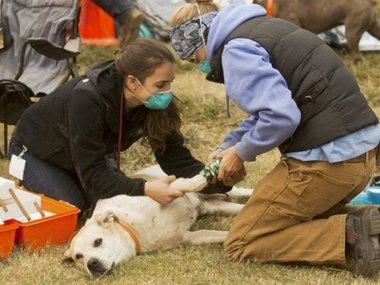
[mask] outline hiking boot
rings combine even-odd
[[[366,277],[368,277],[376,273],[380,268],[380,246],[379,242],[380,228],[380,215],[379,208],[370,207],[372,208],[365,208],[358,211],[347,216],[346,225],[346,252],[347,268],[356,275],[360,275]]]
[[[138,10],[134,8],[128,15],[126,20],[122,26],[120,28],[120,45],[122,48],[126,46],[129,43],[137,39],[140,25],[142,24],[143,18],[143,14]]]

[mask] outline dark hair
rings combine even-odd
[[[175,63],[175,59],[173,55],[165,44],[157,40],[149,39],[139,39],[127,45],[122,52],[121,57],[115,61],[117,70],[121,73],[123,78],[125,78],[129,75],[136,77],[143,85],[146,79],[146,78],[153,74],[158,67],[167,62]],[[168,137],[180,131],[181,121],[180,113],[178,105],[179,101],[177,97],[173,96],[173,99],[166,110],[153,110],[149,109],[144,125],[143,133],[143,137],[149,141],[153,151],[161,150],[165,150],[165,143]]]

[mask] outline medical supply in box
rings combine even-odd
[[[15,190],[15,182],[4,178],[2,177],[0,177],[0,199],[4,200],[12,198],[11,197],[11,193],[10,195],[9,189]]]
[[[16,231],[15,242],[16,245],[20,245],[26,249],[32,251],[43,247],[47,245],[61,245],[67,243],[76,231],[78,216],[80,210],[74,206],[62,201],[59,201],[43,196],[41,198],[41,207],[45,217],[39,217],[38,219],[27,221],[23,219],[16,221],[19,226]]]
[[[38,249],[47,245],[59,245],[67,243],[76,231],[79,209],[63,201],[59,201],[22,189],[17,188],[13,181],[0,177],[0,257],[7,258],[14,245],[19,245],[30,251]]]
[[[38,213],[38,211],[41,207],[41,196],[37,194],[30,192],[25,191],[18,189],[14,189],[10,188],[10,189],[3,191],[0,200],[0,220],[6,221],[7,220],[16,219],[24,217],[28,220],[31,220],[30,216],[34,213]]]

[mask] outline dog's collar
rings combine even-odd
[[[266,8],[268,17],[269,16],[274,16],[274,0],[267,0],[267,6]]]
[[[140,253],[141,246],[136,233],[135,231],[129,224],[118,221],[117,223],[122,227],[122,229],[128,233],[132,239],[135,245],[136,255],[139,255]]]

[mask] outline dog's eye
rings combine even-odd
[[[102,244],[102,240],[100,237],[98,240],[97,238],[94,242],[94,247],[98,247]]]
[[[83,255],[79,253],[75,255],[75,259],[79,259],[83,258]]]

